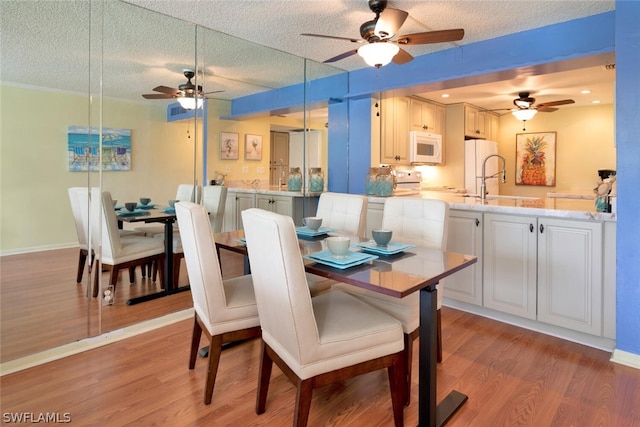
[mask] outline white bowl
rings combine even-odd
[[[303,222],[304,227],[305,226],[309,229],[314,231],[319,229],[322,223],[322,218],[320,217],[305,217],[302,222]]]
[[[326,244],[332,255],[338,258],[346,256],[349,251],[351,240],[347,237],[337,236],[333,236],[325,239]]]

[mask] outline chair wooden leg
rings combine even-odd
[[[442,324],[441,317],[441,309],[438,309],[437,312],[437,363],[441,363],[443,358],[442,355],[442,339],[441,322]]]
[[[111,266],[110,278],[109,285],[113,287],[113,293],[115,297],[116,285],[120,269],[118,265],[113,265],[115,266]]]
[[[405,356],[399,353],[394,364],[388,368],[388,374],[394,419],[394,425],[397,427],[402,427],[404,424],[404,413],[403,415],[405,399],[404,393],[407,376],[405,370]]]
[[[412,381],[412,366],[413,344],[414,340],[412,335],[404,333],[404,363],[406,376],[404,397],[406,407],[410,404],[410,400]]]
[[[135,278],[135,266],[131,266],[133,267],[129,267],[129,274],[130,284],[134,284],[136,279]]]
[[[209,348],[209,360],[204,399],[204,403],[208,405],[212,400],[212,396],[218,369],[220,357],[222,349],[222,335],[217,335],[212,337],[211,336]]]
[[[266,402],[273,362],[273,360],[268,356],[266,345],[262,340],[261,358],[259,372],[259,379],[256,404],[256,412],[258,415],[264,413],[266,408]]]
[[[199,345],[202,333],[202,328],[198,321],[198,316],[196,313],[194,316],[194,323],[192,337],[190,354],[189,365],[190,370],[194,369],[197,358],[199,347]]]
[[[305,380],[298,380],[296,398],[296,405],[294,415],[294,420],[293,425],[297,427],[306,427],[310,411],[313,388],[313,383],[311,379],[307,379]]]
[[[88,251],[84,249],[80,249],[77,273],[77,283],[81,283],[82,281],[83,274],[87,256],[88,255]]]
[[[96,267],[94,271],[94,277],[93,296],[94,298],[98,296],[99,290],[99,285],[100,275],[102,271],[102,266],[100,261],[96,262]]]
[[[172,285],[174,289],[177,289],[178,287],[179,278],[181,262],[181,256],[174,254],[173,259],[173,276]]]

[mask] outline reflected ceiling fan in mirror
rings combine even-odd
[[[553,107],[575,103],[575,101],[571,99],[567,99],[542,103],[535,105],[535,99],[529,95],[532,93],[523,91],[518,93],[518,98],[514,99],[513,103],[517,108],[489,110],[492,111],[497,111],[508,110],[519,120],[523,121],[523,130],[526,130],[525,126],[525,122],[531,119],[539,112],[553,112],[559,110]]]
[[[393,40],[396,33],[404,23],[409,14],[401,10],[387,7],[388,0],[368,0],[368,6],[376,14],[375,18],[362,24],[360,28],[361,39],[306,33],[300,35],[349,41],[353,43],[363,44],[358,49],[352,50],[323,61],[325,63],[332,63],[349,57],[357,53],[364,59],[367,64],[378,68],[387,64],[392,61],[400,65],[413,60],[413,56],[399,46],[407,45],[430,44],[461,40],[464,36],[464,29],[455,29],[417,33],[399,36]]]
[[[179,85],[177,89],[165,86],[156,86],[153,90],[161,93],[153,94],[143,94],[142,96],[146,99],[176,99],[181,105],[185,109],[189,110],[202,107],[203,100],[205,95],[222,92],[224,91],[215,91],[203,93],[201,85],[195,86],[191,81],[195,74],[196,73],[192,70],[187,69],[182,71],[187,79],[186,83]]]

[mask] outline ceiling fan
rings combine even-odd
[[[306,33],[300,35],[343,40],[363,44],[360,48],[349,51],[322,62],[331,63],[344,59],[357,53],[370,65],[378,68],[387,64],[391,61],[397,64],[403,64],[412,60],[413,56],[398,45],[412,45],[448,42],[460,40],[464,37],[464,29],[455,29],[417,33],[399,36],[393,39],[397,32],[403,24],[408,16],[408,12],[392,8],[387,8],[388,0],[368,0],[368,6],[376,14],[375,18],[362,24],[360,28],[361,39]]]
[[[518,93],[518,97],[512,101],[516,108],[510,108],[490,110],[488,111],[502,111],[506,110],[511,112],[516,118],[524,123],[528,120],[532,119],[538,112],[551,112],[559,110],[556,106],[571,104],[575,103],[575,101],[571,99],[567,99],[536,104],[535,103],[535,98],[531,97],[529,92],[524,91]],[[522,130],[526,130],[524,125]]]
[[[184,75],[187,79],[186,83],[179,85],[177,89],[165,86],[156,86],[153,90],[161,93],[153,94],[142,94],[143,98],[148,99],[169,99],[176,98],[185,109],[201,108],[202,100],[208,94],[223,92],[224,91],[215,91],[203,93],[201,84],[196,87],[190,80],[195,76],[195,71],[186,69],[188,70],[183,70]]]

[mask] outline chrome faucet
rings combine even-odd
[[[492,178],[498,176],[496,175],[501,175],[500,179],[501,183],[506,183],[506,161],[504,157],[498,154],[491,154],[486,157],[483,162],[481,180],[482,178],[481,189],[481,200],[484,204],[487,193],[486,190],[486,179]],[[486,178],[486,172],[485,170],[486,166],[486,162],[492,157],[499,157],[502,161],[502,170]]]

